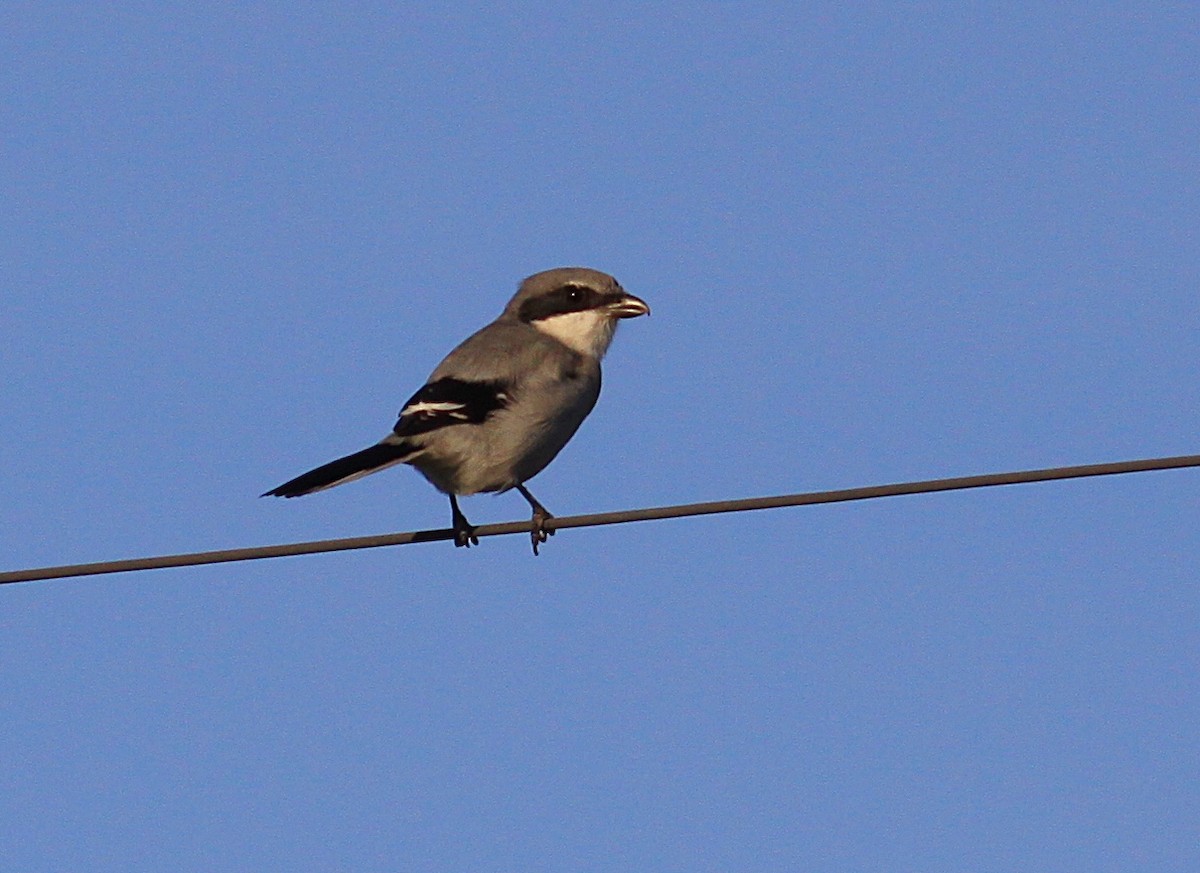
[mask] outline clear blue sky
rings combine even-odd
[[[577,263],[612,272],[655,313],[621,328],[597,411],[532,490],[560,514],[1200,451],[1200,76],[1200,13],[1190,4],[649,4],[456,5],[449,10],[307,4],[10,4],[0,15],[0,215],[0,569],[427,528],[449,523],[445,499],[403,467],[302,501],[258,500],[265,488],[380,437],[444,351],[497,313],[523,275]],[[491,538],[469,551],[430,545],[0,588],[0,868],[16,871],[507,870],[1107,871],[1200,869],[1200,473],[1188,471],[560,533],[535,560],[524,537]],[[478,523],[526,517],[512,494],[463,502]]]

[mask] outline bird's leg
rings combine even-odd
[[[554,517],[523,485],[519,484],[515,487],[531,506],[533,511],[531,533],[532,544],[535,557],[538,553],[539,545],[546,542],[549,536],[555,533],[554,529],[546,530],[544,524],[546,520]]]
[[[452,509],[452,516],[456,547],[468,547],[473,544],[478,545],[479,541],[475,533],[475,528],[468,521],[459,508],[455,495],[451,494],[449,497]]]

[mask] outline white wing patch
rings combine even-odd
[[[467,406],[463,403],[444,401],[438,402],[430,401],[424,401],[411,404],[401,411],[401,416],[416,415],[434,413],[447,413],[454,417],[453,413],[463,410]]]
[[[466,423],[481,423],[493,413],[508,404],[509,395],[501,382],[472,382],[449,377],[443,377],[427,384],[411,397],[400,413],[399,419],[393,430],[400,437],[410,437],[433,431],[445,426]]]

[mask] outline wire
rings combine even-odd
[[[543,525],[547,531],[724,513],[875,499],[886,497],[1183,468],[1200,466],[1200,455],[1181,456],[938,479],[837,490],[680,505],[551,518]],[[430,530],[171,555],[0,572],[0,584],[271,558],[449,540],[455,535],[451,529]],[[481,537],[530,532],[530,522],[511,522],[478,526],[474,532]]]

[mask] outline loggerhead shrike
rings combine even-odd
[[[534,554],[551,533],[542,526],[551,515],[523,484],[542,470],[568,442],[596,403],[601,387],[601,360],[613,337],[618,320],[649,314],[648,304],[624,290],[612,276],[587,268],[559,268],[538,273],[524,280],[499,317],[460,344],[435,369],[424,386],[406,403],[392,432],[375,445],[316,468],[261,495],[297,497],[347,482],[397,464],[410,464],[450,500],[456,547],[479,543],[474,530],[458,507],[457,496],[517,489],[533,509],[531,535]]]

